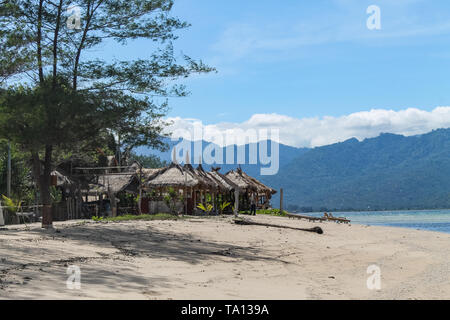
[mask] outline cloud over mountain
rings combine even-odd
[[[243,138],[248,133],[253,130],[257,133],[256,140],[264,140],[268,138],[287,145],[299,147],[314,147],[326,145],[346,140],[354,137],[360,140],[377,136],[381,133],[393,133],[408,136],[426,133],[434,129],[443,128],[450,128],[450,107],[438,107],[431,111],[426,111],[414,108],[397,111],[392,110],[378,109],[354,113],[348,115],[337,117],[330,116],[309,118],[296,118],[275,113],[269,114],[255,114],[249,120],[240,123],[222,122],[214,124],[202,124],[200,120],[176,117],[167,119],[174,123],[169,129],[173,134],[174,138],[184,137],[190,140],[202,139],[222,145],[226,145]],[[203,134],[202,138],[194,134],[195,129]],[[268,129],[269,137],[260,133]],[[269,134],[279,132],[279,137]],[[253,137],[247,142],[255,142]]]

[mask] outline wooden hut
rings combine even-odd
[[[193,205],[192,201],[194,189],[199,187],[201,183],[194,173],[182,166],[173,162],[170,166],[155,171],[148,175],[147,179],[144,184],[144,189],[146,192],[145,203],[141,204],[143,213],[175,213],[181,213],[185,212],[190,213],[193,211]],[[175,203],[171,209],[167,203],[167,196],[169,196],[171,191],[175,191],[179,195],[179,199],[172,199]]]
[[[218,203],[229,202],[234,205],[237,214],[238,205],[239,194],[245,190],[242,189],[232,181],[224,175],[219,172],[220,168],[212,168],[211,172],[208,172],[208,175],[213,179],[217,181],[220,186],[220,191],[218,195]],[[231,206],[225,211],[231,212]]]
[[[219,203],[223,201],[232,201],[232,193],[240,188],[223,175],[217,172],[218,170],[211,172],[206,172],[201,165],[196,168],[189,164],[182,166],[173,162],[169,167],[160,169],[154,169],[153,173],[148,174],[144,187],[147,195],[143,198],[142,209],[143,213],[152,213],[167,212],[174,211],[169,209],[165,198],[168,194],[168,190],[173,189],[180,195],[180,199],[177,204],[175,210],[178,213],[184,213],[189,214],[202,213],[197,205],[209,203],[213,205],[213,211],[217,213]]]
[[[276,193],[276,190],[272,189],[256,179],[248,175],[240,168],[237,169],[229,171],[225,176],[235,184],[242,190],[244,190],[241,197],[239,205],[240,209],[246,210],[250,208],[250,197],[253,193],[255,195],[257,202],[257,209],[266,209],[271,207],[270,200],[272,195]]]
[[[63,221],[73,219],[82,218],[82,200],[80,186],[79,182],[71,178],[59,169],[51,172],[51,185],[61,192],[61,202],[52,204],[52,213],[54,221]]]
[[[211,172],[205,171],[201,164],[196,168],[189,164],[182,166],[176,163],[172,163],[171,165],[165,168],[155,169],[143,169],[140,171],[145,172],[145,182],[143,187],[145,191],[141,203],[142,213],[178,213],[193,214],[202,212],[197,207],[200,203],[204,204],[209,203],[213,205],[213,211],[217,212],[220,203],[227,202],[233,203],[236,211],[240,208],[244,210],[249,209],[249,201],[250,195],[254,194],[257,199],[257,207],[261,209],[270,207],[270,201],[271,197],[276,191],[254,178],[248,175],[240,169],[233,170],[224,175],[219,172],[220,168],[213,168]],[[170,209],[167,198],[169,194],[176,197],[176,204]]]
[[[106,210],[108,215],[116,216],[121,213],[135,213],[137,210],[136,204],[128,198],[134,198],[139,194],[140,184],[139,176],[134,172],[123,172],[121,173],[114,173],[98,175],[97,184],[91,184],[87,195],[94,196],[98,199],[99,211]],[[109,199],[109,204],[106,203],[106,207],[103,207],[104,203],[104,199]]]

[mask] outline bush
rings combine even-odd
[[[256,213],[259,214],[269,215],[276,216],[286,216],[287,214],[287,212],[283,210],[283,211],[281,214],[279,209],[266,209],[264,210],[257,210]]]

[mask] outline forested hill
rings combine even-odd
[[[270,164],[262,165],[260,158],[260,145],[252,143],[253,144],[246,144],[242,151],[237,146],[233,146],[234,159],[226,159],[226,148],[222,148],[216,145],[215,148],[223,158],[224,162],[209,164],[211,163],[205,163],[205,159],[203,159],[203,166],[205,170],[209,170],[213,167],[220,167],[223,174],[238,167],[238,155],[241,151],[244,153],[245,163],[239,165],[245,172],[254,177],[259,177],[261,171],[261,167],[269,167]],[[304,148],[298,148],[285,145],[269,140],[268,139],[267,144],[268,155],[274,160],[275,155],[272,156],[272,150],[274,150],[275,145],[278,145],[279,155],[279,168],[288,165],[291,161],[310,149]],[[137,154],[146,156],[150,155],[154,155],[169,163],[172,161],[172,148],[176,147],[182,140],[174,141],[167,139],[165,142],[170,146],[170,150],[165,152],[161,152],[150,148],[142,147],[136,149]],[[196,147],[194,142],[187,142],[190,146],[189,151],[191,165],[198,166],[199,160],[195,158],[194,151]],[[251,150],[256,150],[256,164],[250,164],[250,156]],[[206,147],[211,147],[212,143],[205,141],[201,142],[202,147],[200,150],[205,151]],[[225,160],[234,164],[224,164]],[[214,155],[215,151],[211,153]]]
[[[351,139],[344,142],[312,149],[300,155],[287,165],[281,167],[278,175],[261,177],[264,182],[278,189],[283,186],[285,193],[285,201],[292,209],[297,206],[317,210],[325,209],[332,210],[346,210],[350,209],[361,210],[450,208],[450,129],[439,129],[427,134],[407,137],[391,134],[382,134],[378,137],[364,140],[360,142],[356,139]]]

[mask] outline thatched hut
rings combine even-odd
[[[242,190],[241,188],[227,177],[219,172],[220,168],[212,168],[211,172],[206,173],[219,184],[221,189],[230,192],[237,190],[241,192]]]
[[[155,170],[146,177],[145,188],[147,192],[147,197],[143,199],[142,207],[142,211],[152,213],[174,211],[181,213],[191,214],[202,212],[198,208],[198,204],[204,204],[208,203],[213,205],[213,211],[217,212],[219,203],[226,201],[232,201],[232,193],[236,190],[241,190],[234,183],[216,171],[210,172],[206,172],[201,165],[196,168],[189,164],[182,166],[173,162],[169,167]],[[167,204],[169,191],[173,192],[176,191],[180,196],[176,206],[171,211]]]
[[[122,192],[137,193],[139,186],[138,176],[134,173],[117,173],[115,174],[111,174],[99,175],[97,182],[97,187],[94,191],[104,194],[112,194],[116,195]]]
[[[62,221],[77,218],[81,218],[82,202],[80,182],[70,177],[61,169],[58,169],[51,172],[51,186],[56,188],[60,192],[61,198],[59,202],[52,205],[52,213],[54,221]]]
[[[234,205],[237,214],[239,203],[239,194],[241,194],[245,191],[237,185],[235,183],[219,172],[220,168],[212,168],[211,172],[206,173],[213,179],[216,180],[219,185],[220,185],[219,189],[220,191],[218,195],[219,199],[218,198],[218,203],[223,203],[228,202]],[[232,207],[230,205],[226,210],[227,212],[231,212]]]
[[[140,183],[138,175],[132,172],[126,172],[122,173],[116,173],[102,174],[97,176],[96,183],[89,184],[88,189],[83,191],[83,193],[86,198],[86,204],[89,205],[98,206],[97,211],[101,212],[105,211],[109,215],[116,216],[119,212],[119,210],[129,213],[137,211],[136,205],[132,199],[139,193]],[[88,201],[93,198],[96,201]]]
[[[229,171],[225,176],[244,191],[240,200],[239,207],[245,210],[249,208],[250,204],[250,197],[253,193],[255,195],[257,204],[257,208],[262,209],[266,209],[271,206],[270,201],[272,195],[276,193],[276,190],[272,189],[256,179],[248,175],[240,168]]]
[[[143,187],[146,193],[142,198],[141,207],[143,213],[157,213],[161,212],[193,214],[201,212],[198,208],[198,204],[204,204],[208,203],[213,205],[213,211],[217,213],[221,203],[228,202],[233,203],[236,211],[239,208],[248,209],[249,205],[249,196],[252,194],[256,195],[258,208],[266,208],[270,207],[270,198],[276,191],[254,178],[248,175],[240,169],[230,171],[225,175],[219,172],[220,168],[213,168],[211,172],[206,172],[201,164],[196,168],[189,164],[182,166],[176,163],[172,163],[171,165],[165,168],[155,169],[142,169],[141,172],[144,172],[145,180]],[[171,208],[168,203],[171,198],[175,202]]]
[[[175,213],[186,212],[191,213],[193,210],[191,203],[193,188],[198,188],[201,183],[195,173],[173,162],[170,166],[149,172],[143,187],[148,194],[143,199],[141,203],[142,213],[161,213],[159,212]]]

